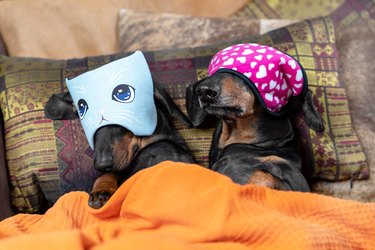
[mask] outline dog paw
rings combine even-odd
[[[89,206],[95,209],[98,209],[104,206],[110,198],[111,197],[113,193],[106,191],[98,191],[94,192],[91,192],[90,195],[88,203]]]

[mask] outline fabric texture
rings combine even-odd
[[[118,35],[117,30],[118,12],[120,8],[129,8],[143,11],[164,12],[171,12],[188,15],[207,15],[207,9],[210,9],[208,15],[219,17],[225,17],[234,13],[245,5],[247,0],[233,0],[230,5],[223,1],[217,1],[213,5],[211,0],[160,0],[154,1],[140,0],[136,1],[124,0],[58,0],[54,1],[44,0],[35,0],[33,1],[1,1],[0,8],[0,33],[4,40],[10,56],[36,57],[40,58],[65,59],[114,53],[118,52]]]
[[[238,73],[253,90],[263,106],[273,114],[279,113],[284,106],[288,104],[289,98],[299,96],[303,91],[307,89],[307,80],[304,76],[304,70],[295,59],[271,47],[252,43],[247,44],[238,44],[232,45],[220,51],[213,56],[208,68],[208,75],[210,76],[218,72],[223,72]]]
[[[237,19],[233,18],[228,19],[220,18],[214,18],[191,16],[168,13],[155,13],[136,11],[129,9],[121,9],[119,15],[119,43],[121,51],[146,50],[156,50],[176,48],[195,47],[210,44],[214,44],[220,41],[229,41],[244,35],[254,35],[259,34],[260,28],[260,20]]]
[[[150,70],[142,52],[138,51],[126,57],[113,61],[98,68],[87,72],[72,79],[67,79],[66,84],[78,111],[80,120],[90,147],[94,150],[94,135],[99,128],[110,125],[117,125],[125,127],[137,136],[149,136],[153,134],[157,125],[157,113],[154,98],[154,86]]]
[[[78,120],[66,121],[52,121],[44,117],[43,108],[50,95],[66,91],[65,78],[71,78],[109,62],[128,55],[126,52],[112,55],[65,60],[0,57],[0,102],[4,119],[6,154],[11,183],[12,203],[21,212],[39,212],[55,202],[62,194],[74,190],[88,191],[93,180],[98,174],[93,168],[93,154],[86,140],[81,126]],[[154,79],[167,90],[177,105],[185,112],[185,90],[187,86],[207,76],[207,69],[210,61],[215,53],[234,43],[251,42],[269,45],[294,57],[302,64],[306,72],[310,87],[316,97],[315,102],[327,128],[322,134],[309,129],[303,120],[302,113],[298,114],[295,124],[303,158],[304,168],[310,171],[313,178],[331,180],[368,179],[368,168],[364,154],[357,136],[352,126],[346,93],[343,83],[339,81],[337,65],[337,50],[334,43],[335,37],[331,19],[327,17],[304,21],[270,32],[258,37],[251,36],[235,41],[203,47],[144,52],[145,56]],[[212,129],[189,129],[175,121],[176,127],[185,139],[198,164],[208,166],[208,153],[211,141]]]
[[[20,214],[0,222],[0,249],[22,249],[26,246],[31,249],[136,249],[314,249],[372,249],[375,245],[375,229],[373,225],[375,218],[375,203],[362,203],[338,199],[316,194],[287,191],[279,191],[252,185],[239,186],[226,177],[197,165],[169,162],[165,162],[139,172],[124,183],[103,207],[97,210],[87,207],[88,193],[72,192],[61,197],[55,205],[43,215],[34,215]]]

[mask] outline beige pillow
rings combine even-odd
[[[62,59],[114,53],[118,51],[118,35],[117,30],[118,12],[121,7],[147,11],[161,12],[162,11],[194,15],[218,16],[223,17],[231,15],[246,4],[248,0],[232,0],[229,6],[226,1],[206,0],[140,0],[134,1],[128,0],[34,0],[13,1],[0,1],[0,31],[10,56],[41,57],[47,58]]]
[[[271,30],[276,29],[298,21],[296,20],[278,20],[274,19],[270,20],[263,19],[259,20],[232,18],[219,18],[197,17],[184,15],[165,13],[155,13],[136,11],[128,9],[121,9],[119,13],[119,42],[121,51],[148,50],[156,50],[174,48],[194,47],[232,40],[245,35],[256,35],[265,33]]]
[[[68,58],[111,53],[115,52],[118,48],[117,31],[117,23],[118,11],[120,7],[119,1],[115,0],[56,0],[52,1],[48,0],[34,0],[32,1],[2,1],[0,4],[0,31],[8,50],[9,56],[20,56],[54,58]]]
[[[146,50],[153,50],[174,48],[193,47],[215,43],[229,41],[244,35],[254,35],[259,34],[260,20],[232,19],[214,18],[196,17],[184,15],[162,13],[158,14],[154,13],[134,11],[127,9],[121,9],[119,15],[119,42],[121,51]]]

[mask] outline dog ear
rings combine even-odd
[[[46,104],[44,108],[45,116],[53,120],[67,120],[78,119],[78,114],[73,102],[72,98],[69,92],[63,92],[65,93],[54,94],[50,97]]]
[[[153,85],[155,86],[154,91],[155,101],[161,105],[161,107],[170,117],[178,120],[188,127],[192,127],[192,125],[190,121],[186,116],[178,107],[164,88],[161,87],[156,84]]]
[[[324,124],[322,119],[319,113],[315,107],[313,103],[313,95],[312,93],[309,89],[303,99],[303,109],[304,117],[305,121],[308,126],[316,131],[320,132],[324,130]]]
[[[196,89],[199,84],[206,79],[204,79],[190,85],[186,88],[186,96],[185,94],[186,102],[186,107],[188,115],[189,118],[192,123],[193,127],[197,127],[203,124],[208,116],[208,115],[200,106],[198,96],[196,93]]]

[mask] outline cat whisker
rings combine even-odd
[[[135,114],[135,112],[129,110],[123,111],[125,110],[117,110],[113,112],[115,113],[113,114],[121,114],[119,115],[126,114]]]
[[[127,118],[131,118],[136,121],[136,122],[141,123],[137,118],[131,115],[127,114],[124,114],[120,115],[113,115],[113,117],[118,118],[127,119],[125,120],[132,121]]]
[[[120,74],[128,68],[124,68],[121,70],[115,75],[114,75],[113,79],[111,76],[111,83],[113,84],[117,82],[117,81],[123,77],[124,76]]]
[[[76,89],[77,89],[77,93],[85,95],[83,94],[86,94],[86,89],[83,85],[79,85],[78,87],[78,85],[74,85],[73,88]]]
[[[87,128],[90,129],[92,127],[94,123],[92,119],[88,119],[86,123]]]

